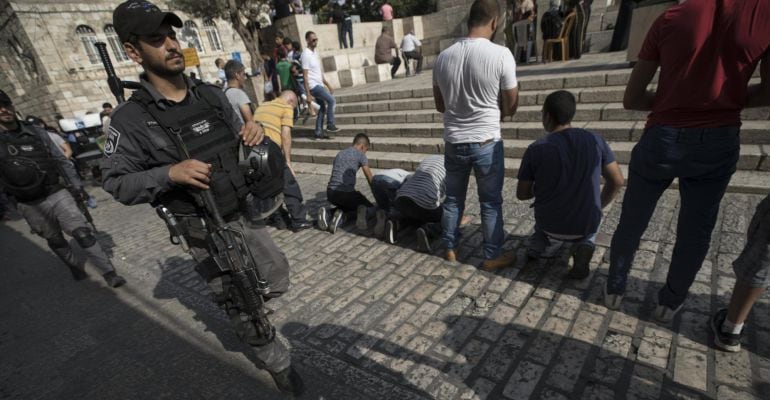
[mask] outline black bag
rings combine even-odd
[[[544,40],[557,38],[561,31],[563,23],[560,13],[556,8],[549,10],[543,15],[540,28],[542,32],[542,36]]]

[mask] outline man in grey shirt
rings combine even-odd
[[[229,60],[225,65],[224,69],[227,80],[227,86],[224,90],[226,97],[232,106],[236,116],[240,119],[241,123],[245,121],[253,121],[252,103],[247,94],[243,89],[246,78],[245,66],[240,62],[235,60]]]
[[[362,170],[370,186],[373,180],[373,175],[368,165],[368,160],[365,154],[370,146],[370,142],[367,135],[360,133],[354,137],[352,146],[339,152],[333,162],[332,173],[327,188],[327,199],[336,207],[332,220],[328,221],[326,208],[319,209],[318,218],[318,228],[327,229],[333,234],[344,222],[344,213],[357,212],[357,227],[362,230],[368,228],[368,218],[374,215],[375,209],[372,203],[361,193],[355,190],[356,178],[358,169]]]

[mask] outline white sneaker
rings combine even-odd
[[[385,228],[384,238],[387,243],[391,244],[395,244],[397,239],[396,237],[398,228],[395,221],[390,219],[386,221]]]
[[[319,229],[324,230],[328,230],[329,226],[328,215],[328,213],[325,207],[320,207],[318,211],[317,224]]]
[[[329,230],[332,234],[336,233],[337,229],[344,223],[344,213],[341,209],[337,209],[334,214],[330,225],[329,226]]]

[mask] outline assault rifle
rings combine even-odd
[[[231,274],[234,291],[230,293],[243,311],[247,313],[257,329],[257,337],[262,338],[264,342],[251,344],[260,345],[268,343],[275,338],[275,329],[267,317],[268,312],[265,306],[265,296],[270,293],[270,287],[257,268],[257,262],[248,245],[245,234],[239,229],[225,222],[210,190],[189,190],[204,213],[201,219],[207,232],[206,241],[209,253],[221,271]],[[139,83],[134,82],[123,82],[116,74],[104,42],[97,42],[95,46],[105,68],[109,87],[119,103],[125,102],[124,89],[140,89]],[[166,223],[170,231],[172,243],[182,245],[184,250],[191,252],[174,215],[165,207],[161,205],[156,210]],[[186,159],[192,158],[179,132],[172,132],[164,127],[164,129]]]

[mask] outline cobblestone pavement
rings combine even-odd
[[[730,264],[742,247],[749,218],[761,196],[729,194],[725,197],[710,252],[682,311],[670,326],[652,321],[656,292],[663,282],[673,245],[678,203],[676,191],[666,191],[639,250],[622,310],[609,312],[601,303],[601,289],[607,273],[607,244],[619,217],[618,201],[606,212],[590,278],[577,284],[563,279],[567,270],[564,251],[555,245],[550,258],[526,264],[521,258],[514,267],[493,274],[474,269],[480,254],[479,208],[471,187],[468,212],[475,220],[465,230],[457,264],[414,251],[414,232],[405,232],[397,246],[387,245],[350,226],[335,235],[315,230],[299,232],[273,231],[275,240],[293,263],[293,287],[288,295],[272,303],[276,311],[274,321],[293,347],[293,360],[308,384],[307,399],[525,399],[666,399],[671,398],[770,399],[770,296],[761,299],[750,318],[742,352],[728,355],[711,347],[708,316],[725,304],[734,279]],[[100,202],[93,212],[103,245],[109,248],[117,267],[128,278],[128,286],[112,292],[97,278],[77,284],[39,238],[32,237],[22,220],[0,225],[3,276],[0,291],[0,399],[280,398],[267,374],[254,368],[247,348],[237,341],[222,313],[208,299],[206,286],[193,271],[191,259],[169,243],[165,229],[149,206],[124,207],[98,189],[93,190]],[[524,240],[534,225],[529,204],[514,200],[515,181],[505,179],[506,248],[523,250]],[[313,210],[325,202],[326,175],[301,175],[298,179]]]

